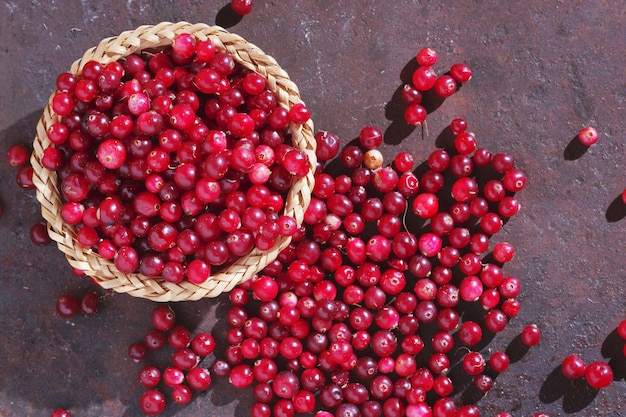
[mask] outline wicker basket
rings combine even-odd
[[[125,274],[118,271],[112,262],[101,257],[91,249],[82,248],[77,242],[75,228],[62,222],[60,211],[63,204],[58,187],[57,174],[42,167],[40,160],[44,150],[51,145],[46,133],[49,125],[58,121],[60,117],[52,112],[49,101],[37,126],[31,163],[34,169],[33,180],[36,186],[36,195],[41,205],[43,218],[47,221],[49,235],[65,255],[71,266],[83,271],[104,288],[159,302],[197,300],[207,297],[216,297],[255,275],[277,257],[278,253],[290,243],[290,238],[280,236],[271,250],[261,251],[255,248],[252,252],[212,276],[205,282],[199,285],[188,282],[172,283],[160,278],[150,278],[141,274]],[[108,63],[142,50],[168,46],[178,33],[190,33],[200,40],[210,39],[215,45],[217,50],[226,51],[241,65],[266,77],[268,88],[276,94],[278,103],[287,108],[301,101],[298,88],[276,61],[254,45],[220,27],[201,24],[163,22],[153,26],[146,25],[111,38],[103,39],[97,46],[86,51],[83,56],[72,65],[70,71],[75,74],[81,74],[83,64],[90,60]],[[284,214],[292,216],[298,224],[302,223],[305,211],[309,204],[314,180],[313,176],[316,163],[313,124],[310,120],[307,124],[290,126],[293,146],[308,153],[311,169],[306,177],[295,180],[285,200]]]

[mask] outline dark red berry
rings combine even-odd
[[[64,318],[72,318],[77,314],[80,309],[80,303],[78,299],[74,296],[70,294],[65,294],[58,298],[56,305],[56,310],[59,315]]]
[[[253,6],[253,0],[231,0],[231,7],[236,13],[241,15],[245,15],[249,14],[252,10]]]

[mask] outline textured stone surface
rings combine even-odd
[[[223,8],[228,1],[28,1],[11,1],[0,3],[0,155],[13,143],[29,143],[56,76],[99,40],[143,24],[183,20],[225,25],[274,56],[300,87],[302,96],[314,115],[317,130],[332,130],[347,144],[368,123],[386,130],[385,155],[408,149],[421,161],[436,146],[438,136],[453,117],[464,116],[481,144],[496,152],[511,152],[528,177],[528,187],[519,196],[524,208],[495,239],[514,243],[518,255],[504,271],[523,279],[522,311],[509,327],[486,344],[485,351],[510,348],[516,359],[509,371],[497,377],[493,391],[478,403],[486,417],[507,410],[520,417],[544,410],[552,416],[618,416],[626,414],[624,359],[613,359],[619,380],[599,393],[585,391],[580,384],[564,384],[557,368],[564,355],[577,351],[589,361],[617,357],[616,324],[624,318],[626,209],[617,199],[626,185],[624,128],[626,47],[625,11],[622,2],[584,1],[552,2],[419,2],[305,1],[297,2],[257,1],[252,13],[240,20]],[[88,281],[73,276],[61,254],[53,246],[32,247],[27,232],[40,217],[34,193],[19,190],[14,180],[15,171],[0,162],[0,201],[5,210],[0,219],[0,318],[0,416],[47,416],[55,406],[69,407],[73,416],[140,416],[136,401],[142,391],[135,378],[140,366],[127,359],[126,346],[144,336],[154,303],[121,295],[102,295],[101,311],[95,317],[64,320],[54,315],[55,298],[66,292],[80,294],[94,289]],[[473,68],[475,78],[429,116],[428,133],[400,128],[394,111],[398,88],[409,78],[415,51],[429,45],[440,53],[440,70],[462,60]],[[251,393],[238,391],[222,381],[184,408],[171,406],[164,416],[247,416]],[[196,330],[211,331],[224,308],[218,299],[174,305],[183,323]],[[516,338],[524,325],[539,322],[544,334],[540,346],[520,352]],[[572,140],[580,128],[591,123],[601,133],[599,143],[584,152]]]

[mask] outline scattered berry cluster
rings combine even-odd
[[[56,310],[58,315],[64,318],[68,319],[73,317],[80,312],[88,316],[92,316],[97,313],[99,305],[99,295],[95,292],[92,291],[85,294],[79,300],[74,294],[65,294],[59,297],[56,302]]]
[[[470,80],[472,76],[472,71],[470,67],[463,63],[453,64],[446,74],[438,75],[433,68],[437,61],[438,57],[437,52],[431,48],[423,48],[416,54],[416,59],[419,66],[412,74],[412,84],[406,84],[403,88],[401,96],[403,101],[407,104],[404,114],[404,119],[409,125],[418,126],[422,124],[426,119],[427,115],[427,110],[422,104],[424,93],[432,91],[438,96],[445,99],[451,96],[458,90],[458,86]]]
[[[508,153],[493,153],[479,146],[463,118],[452,119],[453,144],[430,153],[425,169],[416,169],[411,153],[400,152],[387,164],[380,149],[383,132],[371,125],[360,131],[358,143],[340,148],[338,137],[326,131],[316,134],[318,163],[313,199],[300,229],[292,218],[278,215],[292,178],[304,176],[308,169],[307,155],[289,146],[288,123],[305,123],[310,115],[303,105],[282,109],[260,75],[239,67],[227,54],[216,52],[212,43],[179,34],[170,50],[150,55],[136,55],[104,66],[94,61],[85,64],[81,78],[65,72],[59,76],[51,108],[64,119],[47,130],[53,145],[44,152],[41,164],[59,174],[64,199],[63,220],[77,226],[80,244],[95,248],[104,258],[113,259],[119,270],[199,283],[209,277],[211,266],[220,267],[256,247],[269,250],[278,235],[292,236],[292,243],[266,269],[229,293],[227,347],[208,369],[198,365],[203,357],[213,354],[216,341],[207,332],[194,335],[177,321],[173,309],[162,304],[152,312],[152,326],[142,341],[129,345],[128,354],[135,362],[168,345],[173,350],[170,363],[165,369],[149,364],[141,368],[137,380],[147,389],[138,402],[145,415],[158,415],[167,407],[166,388],[174,403],[185,404],[211,384],[211,376],[226,377],[237,388],[253,387],[252,417],[287,416],[315,412],[317,417],[365,416],[462,417],[481,415],[475,404],[458,404],[451,396],[469,375],[472,387],[484,395],[492,388],[496,375],[507,370],[511,361],[504,351],[480,352],[484,332],[500,333],[519,312],[520,279],[504,273],[503,266],[514,258],[515,248],[508,242],[491,243],[491,237],[521,208],[515,194],[526,186],[526,177]],[[446,99],[473,76],[467,64],[454,64],[444,76],[433,71],[438,53],[426,47],[415,56],[419,66],[402,92],[406,123],[416,126],[426,122],[427,111],[421,104],[425,91]],[[588,365],[574,353],[562,360],[562,374],[569,379],[585,378],[590,387],[601,390],[613,381],[612,367],[600,360]],[[97,313],[98,295],[90,291],[79,300],[68,293],[57,300],[58,315],[69,319],[82,310],[87,316]],[[19,169],[16,176],[20,188],[33,189],[29,149],[15,144],[7,153],[8,162]],[[539,344],[541,332],[535,324],[523,328],[519,340],[528,347]],[[31,240],[38,245],[50,242],[44,223],[32,227]],[[577,138],[587,147],[599,140],[594,127],[582,128]],[[251,12],[252,0],[232,0],[231,8],[242,16]],[[626,319],[618,325],[618,335],[626,341]],[[55,409],[50,417],[70,417],[68,410]],[[337,158],[340,169],[324,162]],[[495,417],[512,417],[504,411]]]
[[[132,360],[139,362],[145,359],[149,351],[156,351],[168,346],[172,349],[170,365],[162,369],[152,364],[144,365],[139,372],[138,381],[146,390],[140,397],[139,404],[142,411],[147,415],[158,415],[165,409],[168,401],[164,393],[167,388],[171,398],[174,403],[182,405],[189,403],[193,397],[193,393],[206,391],[211,383],[211,375],[208,369],[198,365],[203,358],[212,354],[215,347],[215,340],[210,334],[202,332],[192,335],[188,328],[176,322],[176,313],[168,305],[160,305],[154,309],[151,316],[152,328],[145,333],[143,340],[129,345],[128,354]]]
[[[609,364],[604,361],[595,361],[587,365],[582,357],[576,354],[571,354],[563,359],[561,366],[561,370],[564,376],[569,379],[574,380],[584,377],[589,386],[596,389],[604,388],[608,386],[613,382],[614,376],[613,370]],[[622,320],[617,327],[617,333],[621,340],[626,341],[626,320]],[[626,356],[626,344],[623,345],[623,355]]]
[[[214,366],[230,368],[230,382],[237,387],[253,386],[257,402],[251,411],[254,417],[323,411],[320,415],[415,416],[479,415],[475,405],[458,406],[451,397],[455,384],[448,371],[458,363],[483,394],[491,389],[493,372],[503,372],[510,362],[505,352],[496,352],[486,359],[481,352],[472,350],[482,339],[483,332],[500,332],[519,311],[520,280],[504,274],[502,266],[514,257],[514,246],[503,241],[494,245],[492,262],[485,259],[491,236],[499,231],[505,219],[517,214],[520,205],[514,195],[525,187],[526,176],[514,166],[513,156],[481,149],[463,119],[457,118],[450,124],[456,138],[451,149],[438,149],[429,156],[426,171],[416,173],[412,156],[402,151],[387,165],[376,148],[382,143],[382,132],[370,125],[361,130],[358,145],[349,145],[340,150],[337,137],[327,132],[318,134],[318,161],[325,161],[337,155],[342,167],[342,172],[317,171],[312,203],[305,215],[305,225],[293,238],[292,244],[257,277],[229,293],[233,307],[227,312],[229,346]],[[522,333],[522,342],[532,347],[540,340],[537,326],[529,326]],[[469,319],[472,304],[479,307],[475,320]],[[424,401],[434,395],[438,398],[428,404]],[[484,179],[487,172],[491,172],[494,178]]]
[[[308,154],[290,145],[289,125],[306,123],[311,115],[301,102],[289,108],[282,107],[262,76],[237,64],[229,54],[217,51],[211,40],[200,41],[188,33],[176,35],[171,48],[156,53],[131,55],[122,60],[103,65],[95,61],[86,62],[80,76],[65,72],[56,79],[57,91],[52,99],[52,110],[62,118],[48,127],[47,133],[52,145],[44,150],[41,161],[44,168],[58,172],[64,203],[60,213],[65,223],[76,226],[78,244],[86,248],[94,248],[101,257],[112,260],[122,273],[139,272],[149,277],[161,276],[172,283],[187,280],[197,285],[208,279],[212,268],[220,268],[256,248],[271,250],[277,237],[294,233],[296,226],[295,219],[281,214],[292,179],[305,177],[309,170]],[[23,148],[17,148],[12,154],[15,160],[23,158]]]

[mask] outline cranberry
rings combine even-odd
[[[438,395],[444,397],[450,396],[454,388],[452,380],[446,375],[442,374],[437,376],[434,381],[433,386],[433,391]],[[443,372],[445,373],[448,369],[444,369]]]
[[[440,75],[435,81],[433,88],[436,94],[444,98],[450,97],[452,95],[456,92],[457,88],[456,80],[452,76],[448,75]]]
[[[509,367],[510,361],[509,356],[505,352],[499,351],[495,351],[497,352],[492,353],[490,357],[488,362],[490,367],[496,372],[500,373],[505,371]]]
[[[77,314],[80,309],[80,303],[78,299],[74,296],[70,294],[65,294],[58,298],[56,304],[56,310],[59,315],[64,318],[72,318]]]
[[[409,105],[414,104],[418,104],[422,102],[423,96],[422,92],[413,86],[409,84],[405,84],[402,88],[401,95],[403,102]]]
[[[98,295],[94,292],[87,292],[81,299],[80,304],[80,308],[83,313],[89,316],[95,315],[97,313],[98,309],[99,300]]]
[[[199,367],[195,367],[188,372],[186,376],[186,380],[191,388],[197,391],[204,391],[208,389],[211,384],[211,376],[209,372],[206,368]]]
[[[411,104],[407,106],[404,112],[404,119],[407,124],[414,126],[419,126],[425,122],[427,115],[427,111],[422,105],[418,104]]]
[[[31,242],[37,245],[45,245],[51,242],[51,239],[48,233],[47,226],[45,223],[35,223],[31,228],[29,234]]]
[[[457,417],[478,417],[480,416],[480,412],[477,406],[473,405],[465,405],[461,407],[460,407],[457,413]]]
[[[7,160],[9,164],[15,167],[21,167],[27,164],[30,157],[30,152],[26,146],[21,144],[17,144],[10,146],[7,152]]]
[[[502,182],[506,190],[512,192],[519,192],[525,187],[526,183],[526,177],[523,171],[514,169],[513,169],[506,172],[503,177]]]
[[[61,408],[57,408],[51,412],[50,417],[71,417],[70,413],[68,410]]]
[[[624,320],[622,320],[618,325],[617,329],[617,333],[620,338],[624,340],[626,340],[626,319]]]
[[[526,346],[533,346],[537,344],[540,340],[541,334],[540,330],[537,325],[534,324],[524,327],[521,334],[521,339],[522,343]]]
[[[458,334],[460,341],[467,346],[473,346],[480,342],[482,338],[482,329],[478,323],[471,321],[464,321],[461,325]]]
[[[366,149],[375,149],[379,147],[382,143],[383,137],[382,132],[377,128],[373,126],[367,126],[362,128],[359,135],[359,143]]]
[[[340,143],[338,137],[330,132],[325,131],[321,131],[315,134],[315,138],[317,146],[316,153],[317,158],[321,161],[326,161],[331,159],[335,157],[339,152]]]
[[[478,352],[469,352],[464,355],[462,363],[463,369],[470,375],[477,375],[483,372],[486,365],[486,363],[482,355]]]
[[[466,276],[461,282],[459,289],[459,294],[464,301],[473,302],[479,299],[483,292],[483,285],[481,281],[478,277],[474,276]]]
[[[146,347],[151,350],[158,350],[164,347],[166,343],[167,339],[165,333],[159,330],[155,329],[151,329],[147,331],[144,337],[144,342]]]
[[[272,385],[275,395],[281,398],[293,398],[299,390],[300,386],[299,380],[295,374],[289,371],[284,371],[277,374],[273,381]]]
[[[457,407],[455,403],[451,398],[444,397],[437,399],[433,405],[432,412],[433,417],[456,417],[457,413]]]
[[[141,409],[144,414],[149,415],[157,415],[163,412],[165,408],[166,404],[166,400],[164,395],[160,391],[155,389],[151,389],[143,393],[140,398],[139,403]]]
[[[437,76],[433,69],[429,66],[419,66],[414,72],[412,76],[412,80],[413,84],[418,90],[422,91],[426,91],[430,89],[434,86]]]
[[[612,383],[613,379],[613,371],[610,365],[605,362],[601,361],[595,361],[588,365],[585,371],[585,378],[587,382],[592,388],[596,389],[600,389],[604,388],[608,386]]]
[[[146,357],[147,349],[146,344],[142,342],[137,342],[130,344],[128,348],[128,356],[136,362],[141,360]]]
[[[487,312],[485,316],[485,323],[488,330],[494,333],[501,332],[507,326],[508,322],[508,317],[500,310],[495,308]]]
[[[589,126],[580,130],[577,136],[578,140],[585,146],[590,146],[596,143],[598,139],[598,133],[594,127]]]
[[[125,273],[131,273],[137,270],[139,263],[139,256],[137,252],[133,247],[126,246],[119,249],[114,259],[115,266],[120,272]]]
[[[183,384],[180,384],[173,387],[172,390],[171,395],[174,402],[180,405],[184,405],[189,403],[192,398],[192,392],[189,387]]]
[[[437,52],[432,48],[423,48],[418,51],[416,58],[417,61],[420,66],[432,66],[437,62],[438,56]]]
[[[585,376],[585,372],[587,368],[587,366],[583,359],[579,356],[575,354],[570,354],[562,361],[561,370],[564,376],[569,379],[577,379]]]
[[[460,83],[464,83],[468,81],[472,78],[472,72],[471,68],[467,65],[463,63],[456,63],[451,66],[450,70],[450,74],[456,81]]]
[[[141,385],[142,385],[146,388],[155,388],[160,381],[161,377],[161,373],[157,367],[152,365],[146,365],[140,370],[138,378]]]
[[[247,387],[251,385],[254,379],[252,369],[249,365],[241,364],[236,366],[231,370],[229,378],[230,382],[234,386],[238,388],[243,388]]]
[[[492,156],[491,162],[493,167],[496,171],[501,173],[505,173],[513,169],[515,162],[513,156],[507,153],[497,153]]]
[[[412,203],[413,212],[419,217],[423,219],[427,219],[432,217],[438,212],[439,208],[439,203],[438,199],[436,195],[431,193],[423,193],[416,196]]]

